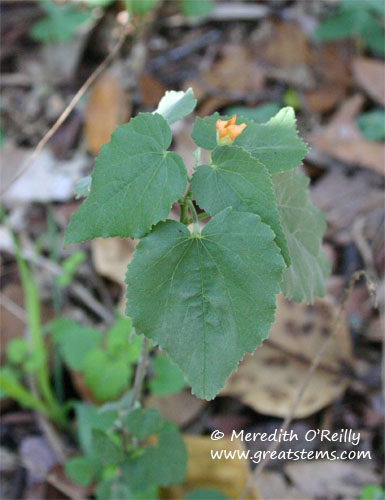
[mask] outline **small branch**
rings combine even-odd
[[[122,29],[119,39],[109,54],[88,78],[80,88],[54,124],[39,142],[31,155],[25,164],[9,183],[2,189],[0,194],[2,195],[27,171],[31,166],[43,148],[64,122],[86,92],[103,71],[107,68],[110,63],[119,52],[128,34],[128,26],[126,23],[122,28]]]
[[[21,321],[24,323],[27,323],[25,312],[20,306],[7,297],[7,296],[0,292],[0,304],[11,313]]]
[[[144,379],[146,372],[149,354],[150,342],[147,338],[143,336],[141,354],[136,369],[134,385],[130,402],[128,406],[128,412],[134,408],[136,402],[140,400],[142,392]]]
[[[286,418],[284,419],[281,431],[286,432],[291,424],[298,406],[308,386],[314,372],[317,368],[332,339],[334,338],[349,296],[354,285],[361,277],[365,277],[370,294],[375,296],[375,288],[373,283],[364,269],[353,274],[346,289],[344,299],[340,307],[336,318],[334,324],[331,335],[324,341],[312,362],[297,394],[297,396]],[[259,477],[268,463],[269,463],[272,452],[277,450],[280,445],[279,441],[272,442],[265,459],[260,462],[249,479],[238,500],[245,500],[247,493]]]

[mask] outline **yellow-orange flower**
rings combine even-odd
[[[236,114],[229,120],[222,120],[218,119],[216,123],[217,137],[217,143],[220,145],[231,145],[235,138],[239,136],[246,127],[245,123],[238,125],[235,124],[236,118]]]

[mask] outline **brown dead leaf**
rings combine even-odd
[[[345,162],[354,166],[359,166],[368,168],[382,175],[385,175],[384,165],[385,153],[385,149],[384,145],[376,142],[366,140],[362,135],[355,123],[355,119],[364,105],[364,96],[357,94],[344,102],[340,109],[336,112],[327,126],[321,131],[310,138],[310,142],[320,151],[335,157],[341,161]]]
[[[328,83],[323,83],[313,90],[308,91],[305,96],[306,105],[311,112],[316,113],[323,113],[332,109],[342,100],[345,94],[346,90],[345,86],[337,84],[326,82]]]
[[[231,104],[234,100],[225,95],[221,95],[221,90],[223,93],[230,92],[237,92],[246,94],[260,91],[264,88],[265,78],[264,70],[257,63],[255,58],[245,44],[225,44],[222,48],[220,59],[214,63],[210,70],[203,74],[200,80],[190,80],[183,85],[185,89],[192,87],[195,96],[200,104],[199,115],[203,116],[209,114],[226,105]],[[208,96],[207,102],[200,103]]]
[[[360,217],[365,217],[365,222],[363,231],[367,239],[373,241],[378,234],[378,228],[382,226],[383,216],[383,190],[381,184],[381,179],[369,171],[358,172],[354,175],[349,175],[341,169],[335,168],[326,173],[315,185],[312,189],[311,196],[316,205],[326,213],[327,221],[327,236],[337,243],[345,245],[353,241],[353,229],[355,221]]]
[[[262,41],[263,48],[258,55],[262,57],[264,61],[276,67],[282,68],[292,66],[306,65],[310,63],[312,59],[312,53],[306,35],[298,24],[294,23],[282,22],[277,21],[272,24],[270,32],[266,40]]]
[[[243,451],[245,449],[241,441],[237,440],[231,441],[228,437],[217,441],[212,440],[209,436],[200,436],[186,435],[184,438],[188,454],[187,473],[186,478],[183,484],[178,486],[168,488],[161,491],[161,499],[182,499],[189,492],[199,488],[205,488],[218,490],[226,495],[231,499],[238,499],[250,476],[250,471],[248,462],[244,459],[240,460],[213,459],[211,455],[211,450]],[[248,500],[261,500],[258,490],[254,486],[247,496]]]
[[[199,399],[193,395],[192,395],[190,391],[182,391],[182,392],[165,396],[149,395],[145,401],[145,407],[150,408],[156,408],[165,420],[171,421],[175,423],[179,426],[183,426],[192,421],[203,408],[207,405],[207,401]]]
[[[101,275],[123,285],[128,263],[131,261],[134,253],[137,240],[125,239],[121,239],[118,237],[106,239],[100,238],[93,239],[91,247],[93,264],[97,272]]]
[[[130,116],[131,112],[129,103],[120,84],[120,80],[111,73],[107,73],[95,83],[91,90],[88,102],[87,107],[84,125],[84,134],[86,139],[88,150],[96,156],[99,152],[101,146],[110,140],[110,135],[118,125],[128,120]]]
[[[240,397],[243,402],[263,414],[285,417],[290,411],[311,362],[326,338],[331,334],[337,312],[336,307],[326,300],[317,300],[313,306],[290,302],[282,296],[278,296],[278,306],[274,323],[268,340],[251,355],[247,354],[239,366],[237,371],[232,374],[221,394]],[[343,393],[348,383],[346,368],[352,361],[351,341],[345,321],[335,330],[335,334],[318,368],[313,375],[302,400],[296,409],[295,418],[307,417],[326,406]]]
[[[352,68],[354,77],[359,87],[360,87],[373,99],[382,106],[385,106],[385,63],[377,60],[363,57],[359,57],[354,59]]]
[[[213,65],[212,69],[204,75],[204,79],[216,88],[226,89],[226,90],[243,92],[260,90],[264,84],[264,72],[257,66],[250,53],[245,45],[228,44],[223,47],[221,59]]]
[[[380,479],[369,467],[353,461],[341,461],[319,460],[313,461],[309,460],[301,463],[289,463],[283,468],[297,491],[302,492],[307,495],[307,498],[357,498],[363,486],[370,483],[379,484]]]
[[[164,95],[167,89],[156,79],[148,73],[145,73],[140,75],[138,82],[138,88],[141,98],[141,102],[143,106],[150,107],[156,107],[161,99]]]

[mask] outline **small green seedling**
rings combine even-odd
[[[44,18],[34,23],[31,29],[31,35],[35,40],[43,42],[61,42],[70,39],[78,28],[86,21],[90,19],[91,15],[89,11],[81,11],[73,3],[60,6],[51,0],[40,0],[40,5],[46,15]]]
[[[362,41],[369,50],[375,54],[381,55],[385,55],[385,40],[384,29],[385,7],[383,0],[341,0],[338,4],[335,14],[320,23],[315,32],[315,36],[320,40],[329,41],[347,39],[358,39]]]
[[[6,350],[7,363],[0,370],[0,387],[2,395],[11,397],[21,405],[41,412],[60,425],[66,425],[66,409],[57,400],[51,385],[50,377],[49,356],[48,350],[44,340],[44,333],[41,321],[41,307],[38,289],[31,271],[27,263],[22,256],[19,243],[15,236],[11,233],[13,239],[16,259],[21,277],[27,321],[28,339],[20,338],[14,339],[8,343]],[[25,375],[32,377],[36,387],[34,393],[25,387],[22,380]]]
[[[99,409],[82,403],[76,405],[79,440],[84,454],[71,458],[65,465],[65,473],[74,483],[84,486],[96,481],[95,493],[97,498],[103,500],[120,498],[145,499],[157,499],[159,486],[168,486],[182,482],[186,472],[186,451],[184,443],[176,426],[163,420],[157,410],[136,408],[128,409],[131,392],[119,402],[107,404]]]

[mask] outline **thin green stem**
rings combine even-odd
[[[36,378],[40,394],[46,403],[50,413],[59,415],[60,409],[51,389],[48,364],[48,356],[43,337],[43,333],[41,323],[41,311],[39,294],[34,280],[26,262],[22,255],[20,245],[16,237],[9,227],[13,241],[16,259],[21,278],[27,319],[28,328],[31,336],[31,347],[33,352],[40,353],[41,359],[40,365],[36,372]]]
[[[136,402],[140,400],[141,398],[143,388],[143,384],[146,372],[149,354],[150,346],[150,340],[143,336],[141,352],[139,360],[136,369],[134,384],[131,399],[128,408],[129,411],[135,407]]]
[[[199,234],[199,221],[198,216],[194,205],[191,199],[190,198],[187,202],[193,221],[193,231],[195,234]]]

